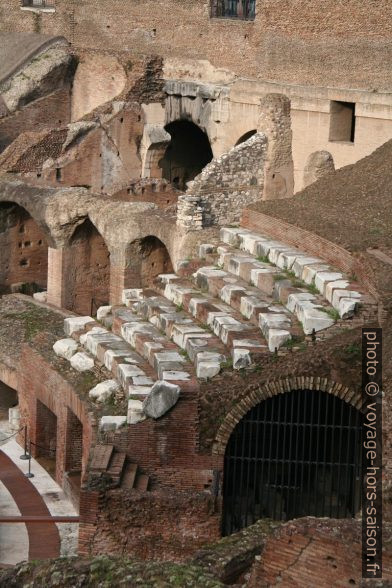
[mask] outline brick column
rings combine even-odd
[[[101,496],[99,492],[95,491],[89,491],[82,488],[80,495],[80,519],[78,545],[78,554],[81,556],[88,556],[91,554],[95,535],[97,528],[97,519],[100,508],[100,502]]]

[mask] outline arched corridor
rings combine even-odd
[[[354,517],[360,508],[360,412],[339,398],[324,392],[308,390],[296,390],[269,398],[252,408],[237,425],[231,435],[225,453],[224,472],[222,533],[227,535],[246,527],[261,518],[271,518],[277,520],[288,520],[304,516],[343,518]]]
[[[128,255],[127,287],[153,288],[156,278],[161,274],[173,272],[173,267],[169,253],[163,242],[155,236],[150,235],[132,243],[129,248]]]
[[[17,204],[5,202],[0,204],[0,294],[13,291],[29,294],[42,290],[46,290],[47,284],[48,260],[48,245],[43,231],[26,210]]]
[[[87,219],[76,229],[71,239],[67,253],[67,261],[65,265],[66,285],[66,308],[82,315],[94,315],[99,307],[109,303],[110,271],[110,254],[104,240],[91,221]]]
[[[208,137],[198,126],[191,122],[179,120],[169,124],[164,128],[171,136],[171,140],[160,163],[162,170],[162,177],[168,180],[177,188],[181,190],[186,190],[186,183],[194,179],[212,159],[213,155]]]

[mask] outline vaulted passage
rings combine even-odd
[[[89,315],[93,316],[99,307],[109,303],[110,273],[110,255],[104,240],[91,221],[87,219],[75,230],[69,246],[66,267],[67,282],[66,287],[66,308],[70,309],[79,314]]]
[[[222,534],[228,535],[252,524],[260,518],[271,518],[277,520],[288,520],[304,516],[343,518],[354,517],[360,507],[360,427],[361,413],[340,399],[325,392],[306,390],[299,390],[269,398],[250,410],[237,425],[230,438],[226,449],[224,469]]]
[[[133,242],[130,246],[128,254],[129,258],[127,274],[127,287],[134,288],[153,288],[156,278],[161,274],[174,272],[173,267],[169,253],[163,242],[155,236],[150,235]]]
[[[12,291],[29,294],[46,289],[47,283],[48,259],[48,245],[43,231],[31,217],[25,209],[13,203],[0,203],[0,294]]]
[[[37,400],[36,411],[36,442],[32,448],[33,455],[48,472],[55,478],[56,466],[57,444],[57,416],[44,404]]]
[[[185,121],[176,121],[166,125],[165,130],[171,135],[172,139],[160,163],[162,170],[162,176],[169,181],[176,187],[181,190],[185,190],[187,182],[193,180],[212,159],[213,155],[208,137],[198,126],[191,122]]]

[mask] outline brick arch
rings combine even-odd
[[[19,198],[17,193],[13,194],[8,194],[3,197],[0,194],[0,208],[6,209],[7,208],[17,207],[27,214],[42,232],[49,246],[54,248],[55,244],[55,238],[53,237],[51,227],[47,224],[44,213],[33,204],[28,202],[28,200],[23,198]]]
[[[336,396],[360,410],[362,406],[362,396],[361,391],[357,391],[344,385],[329,379],[313,376],[298,376],[269,382],[250,391],[248,395],[239,402],[226,416],[215,437],[213,445],[213,454],[224,455],[228,441],[235,427],[247,413],[252,408],[267,398],[301,389],[316,390],[323,391]]]

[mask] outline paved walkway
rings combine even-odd
[[[12,497],[21,514],[27,516],[50,516],[51,514],[44,501],[37,490],[29,480],[4,452],[0,449],[0,480],[8,490]],[[42,559],[60,556],[60,537],[58,529],[55,523],[26,523],[26,527],[29,541],[28,555],[29,559]]]

